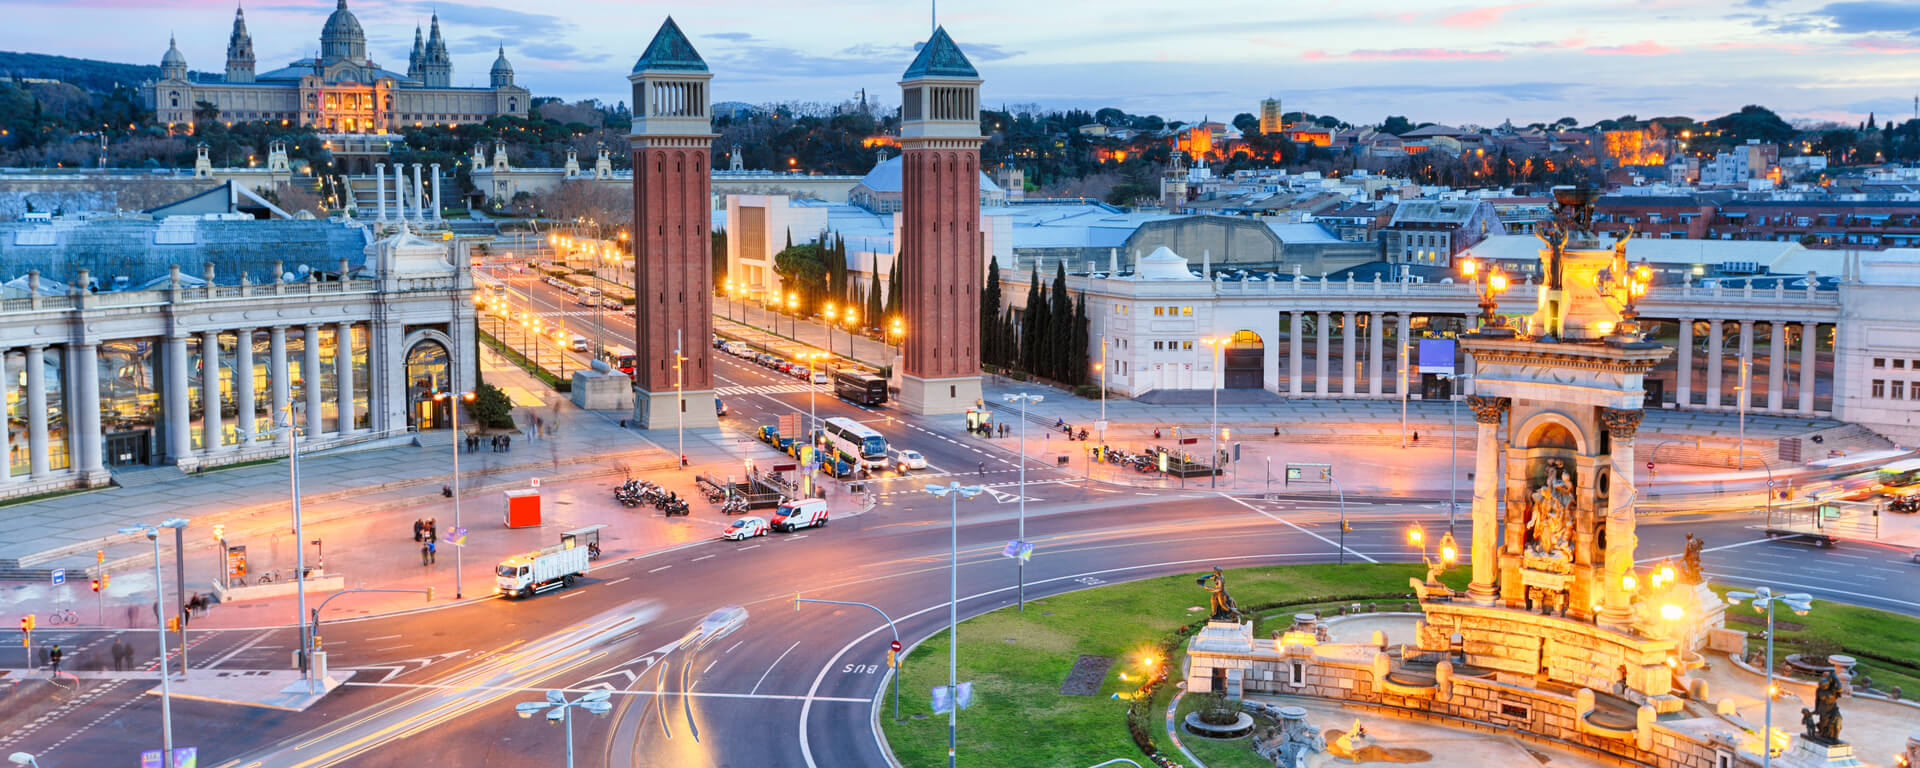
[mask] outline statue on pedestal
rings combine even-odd
[[[1240,616],[1235,603],[1226,590],[1226,581],[1220,569],[1216,566],[1211,573],[1198,579],[1196,583],[1210,593],[1210,621],[1240,622]]]
[[[1704,579],[1700,557],[1704,548],[1704,540],[1697,537],[1692,533],[1687,533],[1685,539],[1685,545],[1681,569],[1681,581],[1686,584],[1695,585],[1703,583]]]
[[[1560,461],[1551,461],[1546,480],[1532,492],[1530,507],[1531,513],[1529,554],[1541,558],[1562,560],[1571,564],[1573,557],[1571,548],[1572,512],[1575,501],[1571,484]]]
[[[1838,705],[1842,688],[1837,672],[1830,668],[1820,682],[1815,692],[1814,705],[1811,709],[1803,708],[1803,724],[1806,729],[1804,735],[1807,739],[1830,746],[1842,743],[1839,738],[1842,720]]]

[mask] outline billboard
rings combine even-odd
[[[1434,374],[1452,376],[1455,372],[1455,340],[1446,338],[1430,339],[1424,338],[1419,340],[1416,363],[1422,375]]]

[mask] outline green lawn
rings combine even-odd
[[[1272,768],[1272,763],[1259,757],[1252,749],[1250,736],[1227,740],[1219,740],[1204,738],[1182,732],[1181,737],[1182,743],[1209,768]],[[1176,711],[1176,723],[1205,704],[1205,695],[1185,695]],[[1163,697],[1154,712],[1165,713],[1165,702],[1171,697]],[[1257,718],[1256,722],[1263,726],[1272,723]]]
[[[1112,693],[1134,690],[1139,684],[1143,654],[1182,625],[1203,620],[1208,595],[1195,584],[1198,573],[1145,580],[1030,601],[1024,613],[1007,608],[966,621],[961,629],[960,680],[974,682],[974,703],[958,717],[961,760],[972,765],[1078,768],[1116,757],[1142,759],[1124,723],[1128,701],[1110,699]],[[1415,565],[1320,565],[1227,570],[1229,593],[1247,609],[1265,603],[1302,600],[1320,602],[1339,596],[1406,593],[1409,577],[1425,572]],[[948,639],[943,631],[920,645],[907,661],[902,678],[902,723],[882,718],[890,744],[903,765],[913,768],[945,765],[946,715],[931,715],[929,689],[946,683]],[[1078,656],[1085,654],[1116,659],[1096,697],[1064,696],[1058,692]],[[1168,750],[1161,727],[1167,693],[1161,695],[1152,721],[1156,742]],[[1466,569],[1455,569],[1448,581],[1466,581]],[[1297,612],[1296,607],[1261,612]]]
[[[1855,673],[1867,675],[1876,689],[1885,691],[1892,685],[1899,685],[1905,698],[1920,698],[1920,618],[1851,605],[1817,600],[1806,617],[1797,615],[1776,606],[1775,620],[1777,625],[1776,660],[1785,658],[1788,654],[1810,652],[1822,655],[1844,653],[1856,657],[1860,663]],[[1755,614],[1751,607],[1744,605],[1727,607],[1728,627],[1748,631],[1750,648],[1764,649],[1765,614]],[[1715,585],[1715,591],[1724,594],[1729,588]]]

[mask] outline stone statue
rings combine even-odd
[[[1830,746],[1842,743],[1839,737],[1842,718],[1837,704],[1843,690],[1837,673],[1834,669],[1829,669],[1816,688],[1813,709],[1802,708],[1805,738]]]
[[[1217,565],[1210,574],[1200,578],[1195,582],[1210,593],[1210,621],[1218,621],[1239,622],[1240,618],[1237,606],[1226,590],[1226,579]]]
[[[1692,533],[1687,533],[1681,568],[1681,582],[1691,585],[1701,584],[1704,580],[1700,558],[1704,548],[1704,540],[1697,537]]]
[[[1531,495],[1531,553],[1538,557],[1561,559],[1572,562],[1571,539],[1571,521],[1574,502],[1571,483],[1564,471],[1562,461],[1549,462],[1547,478]]]

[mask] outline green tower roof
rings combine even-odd
[[[646,70],[674,70],[707,72],[708,68],[704,61],[672,18],[668,17],[631,70],[636,73]]]
[[[945,31],[943,26],[935,30],[933,34],[904,73],[903,79],[913,79],[923,77],[953,77],[977,79],[979,75],[965,55]]]

